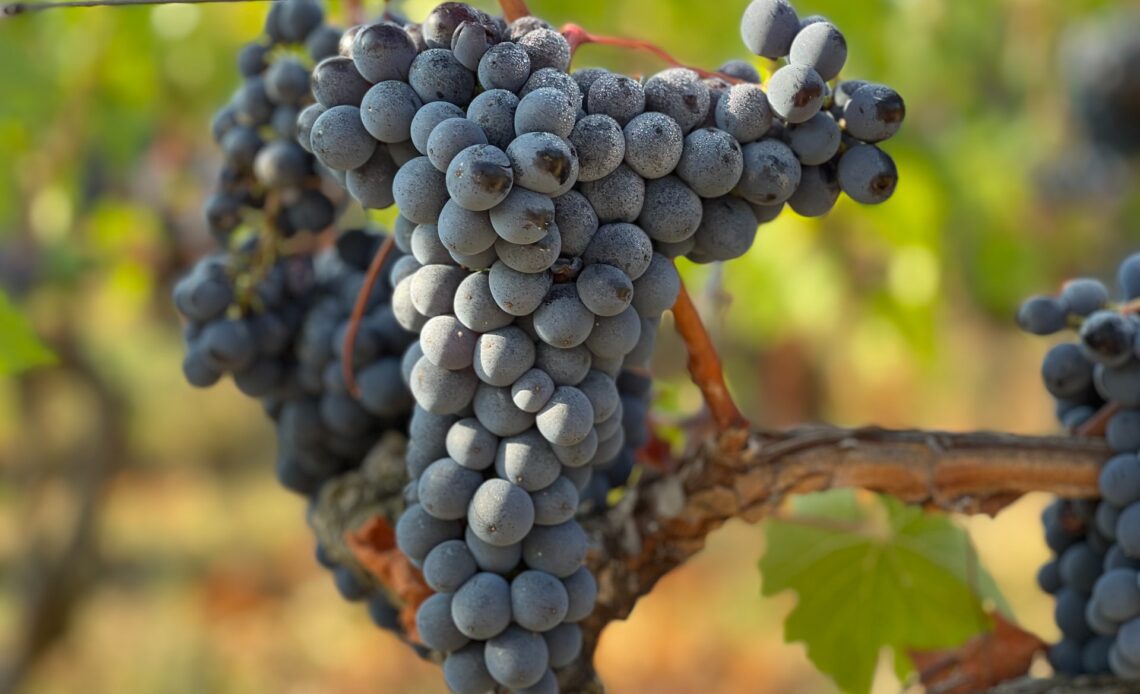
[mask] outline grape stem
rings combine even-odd
[[[1101,407],[1093,416],[1074,430],[1073,433],[1078,436],[1089,437],[1103,437],[1106,432],[1106,428],[1109,420],[1122,409],[1119,403],[1111,402]]]
[[[721,360],[683,282],[678,297],[672,309],[676,327],[686,346],[689,355],[688,366],[692,380],[699,388],[710,411],[719,433],[749,425],[733,401],[726,385]]]
[[[512,22],[523,17],[530,16],[531,14],[526,4],[525,0],[498,0],[503,13],[504,17],[508,22]]]
[[[363,283],[357,295],[347,328],[342,347],[342,374],[348,390],[354,397],[359,398],[360,394],[359,388],[355,378],[353,358],[356,337],[367,306],[368,300],[379,277],[382,268],[394,245],[394,236],[389,235],[380,246],[369,267]]]
[[[693,71],[703,78],[718,78],[730,84],[740,84],[743,80],[721,73],[687,65],[677,59],[660,47],[651,42],[641,40],[592,34],[578,24],[568,23],[561,28],[561,33],[570,45],[573,55],[581,45],[590,44],[606,45],[648,52],[656,56],[671,66],[685,68]]]
[[[0,4],[0,18],[8,18],[53,9],[152,5],[181,4],[229,3],[246,2],[278,2],[282,0],[54,0],[46,2],[36,2],[32,3],[20,2]]]

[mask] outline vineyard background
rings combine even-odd
[[[229,386],[194,392],[181,380],[178,326],[168,299],[170,284],[190,260],[211,248],[198,210],[219,162],[206,123],[237,82],[236,48],[260,31],[264,3],[50,12],[0,26],[0,228],[0,283],[61,358],[61,365],[0,381],[0,653],[19,657],[28,637],[27,606],[53,575],[70,579],[62,594],[81,596],[61,637],[28,676],[28,691],[444,691],[436,669],[371,624],[362,608],[344,604],[313,557],[301,503],[274,483],[272,433],[258,410]],[[1116,3],[1015,0],[975,3],[802,0],[801,12],[828,14],[857,46],[844,75],[872,76],[897,88],[908,100],[907,126],[889,148],[903,176],[891,203],[868,209],[845,200],[822,222],[787,214],[761,230],[755,249],[715,277],[711,268],[680,265],[720,347],[737,401],[751,421],[777,425],[814,421],[1045,433],[1055,426],[1036,366],[1048,343],[1018,334],[1011,317],[1018,300],[1078,273],[1106,276],[1140,238],[1140,197],[1128,165],[1092,156],[1070,114],[1062,77],[1071,62],[1061,49],[1067,27],[1110,10]],[[598,654],[599,672],[613,692],[828,692],[832,685],[807,662],[801,646],[782,644],[781,625],[792,598],[760,599],[756,561],[763,551],[763,531],[734,522],[713,536],[707,551],[664,580],[627,621],[607,630]],[[572,20],[596,32],[650,38],[687,62],[710,67],[745,53],[736,29],[745,0],[702,5],[680,0],[532,0],[531,9],[557,24]],[[964,520],[1023,626],[1054,639],[1049,600],[1034,587],[1034,572],[1047,555],[1036,517],[1046,498],[1033,494],[993,519]],[[684,369],[680,345],[664,328],[657,356],[657,409],[665,425],[695,411],[701,402]],[[587,45],[574,60],[648,74],[661,66],[652,57]],[[69,551],[83,498],[93,499],[94,532]],[[402,2],[406,14],[419,19],[434,2]],[[887,666],[880,671],[881,692],[899,691]]]

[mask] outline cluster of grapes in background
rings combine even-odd
[[[223,153],[224,163],[218,177],[217,190],[206,202],[205,209],[210,231],[221,244],[228,245],[237,231],[258,227],[286,238],[298,232],[319,232],[331,226],[346,198],[336,178],[296,144],[297,114],[313,101],[310,85],[310,65],[336,53],[343,30],[324,23],[324,10],[317,4],[309,2],[274,3],[270,11],[262,39],[243,46],[238,58],[238,67],[244,80],[228,104],[216,113],[210,130]]]
[[[376,623],[405,635],[424,655],[438,658],[453,692],[557,692],[557,671],[579,658],[582,622],[593,610],[598,585],[585,564],[589,541],[579,519],[606,508],[610,490],[625,485],[648,435],[649,365],[660,320],[682,289],[674,258],[703,262],[731,260],[750,250],[759,226],[776,218],[785,206],[806,217],[826,214],[842,193],[870,205],[888,200],[899,178],[892,159],[876,145],[896,134],[906,113],[903,101],[889,86],[837,79],[848,55],[844,35],[823,17],[799,18],[786,0],[754,0],[742,17],[741,34],[752,54],[777,61],[765,87],[753,64],[737,59],[708,74],[677,66],[640,80],[599,68],[569,69],[575,44],[534,16],[509,23],[459,2],[442,3],[419,25],[394,16],[342,31],[323,25],[323,12],[315,0],[286,0],[270,9],[264,39],[245,48],[238,61],[245,83],[215,120],[214,132],[226,158],[219,192],[206,204],[210,228],[228,249],[202,260],[175,290],[175,304],[187,320],[185,374],[193,386],[208,387],[229,373],[242,392],[261,401],[278,428],[278,479],[319,506],[323,491],[365,472],[370,452],[393,431],[407,438],[393,520],[397,546],[432,591],[409,623],[342,547],[319,546],[317,556],[348,600],[367,600]],[[343,232],[332,249],[286,254],[281,240],[334,225],[344,192],[364,209],[399,208],[391,239],[366,230]]]
[[[1049,660],[1057,671],[1067,674],[1112,673],[1128,679],[1140,679],[1140,429],[1140,322],[1134,302],[1140,297],[1140,255],[1132,255],[1121,264],[1118,277],[1123,304],[1112,304],[1106,286],[1095,279],[1076,279],[1065,284],[1058,296],[1037,296],[1023,303],[1017,319],[1024,330],[1039,335],[1051,335],[1070,328],[1077,332],[1077,342],[1061,342],[1049,350],[1040,369],[1046,389],[1055,399],[1058,419],[1069,429],[1080,431],[1101,413],[1108,414],[1104,436],[1115,454],[1103,467],[1099,481],[1100,499],[1055,501],[1043,514],[1046,542],[1055,555],[1038,573],[1039,586],[1056,597],[1055,620],[1064,638],[1050,649]]]

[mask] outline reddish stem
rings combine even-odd
[[[383,266],[394,245],[394,236],[389,235],[378,250],[369,267],[362,286],[358,293],[346,332],[342,349],[343,356],[342,363],[342,374],[349,392],[355,397],[359,398],[360,394],[355,378],[353,362],[354,347],[360,324],[366,311],[369,297],[375,284],[378,279]]]
[[[520,18],[528,16],[531,14],[526,4],[525,0],[498,0],[503,13],[504,17],[508,22],[512,22]]]
[[[643,51],[651,53],[670,65],[689,69],[695,72],[703,78],[717,77],[731,84],[742,83],[740,79],[717,72],[705,70],[701,68],[686,65],[658,46],[650,42],[641,40],[592,34],[579,25],[571,23],[563,26],[561,32],[571,46],[572,55],[581,45],[590,44],[607,45]]]
[[[1119,403],[1112,402],[1105,405],[1099,410],[1088,420],[1074,430],[1075,434],[1080,436],[1101,437],[1105,435],[1108,421],[1123,408]]]
[[[747,426],[747,421],[733,402],[724,379],[722,364],[714,346],[683,283],[677,299],[672,309],[677,330],[685,343],[689,356],[688,367],[693,381],[699,388],[720,432]]]

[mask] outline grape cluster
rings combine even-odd
[[[1132,9],[1113,13],[1094,22],[1074,27],[1066,37],[1063,53],[1063,63],[1070,102],[1088,140],[1102,150],[1128,156],[1140,153],[1140,13]]]
[[[280,481],[310,498],[313,518],[338,488],[366,478],[366,455],[388,431],[407,432],[406,477],[395,534],[399,549],[434,593],[418,606],[411,641],[443,658],[445,680],[454,692],[557,692],[557,671],[575,662],[582,648],[581,622],[593,611],[598,585],[584,563],[589,543],[578,518],[606,508],[610,491],[625,484],[648,437],[649,363],[661,317],[681,291],[676,256],[704,263],[738,258],[751,247],[759,225],[775,219],[786,205],[805,217],[826,214],[842,192],[867,205],[887,200],[898,181],[893,161],[875,145],[897,133],[906,111],[900,96],[886,86],[837,79],[848,51],[842,33],[822,17],[800,19],[784,0],[755,0],[744,13],[741,35],[755,55],[787,59],[763,88],[760,73],[746,61],[729,61],[712,77],[673,67],[641,81],[596,67],[570,71],[572,45],[560,32],[533,16],[510,23],[458,2],[442,3],[419,25],[392,16],[342,32],[323,25],[323,11],[311,0],[286,0],[271,8],[264,39],[243,49],[239,64],[247,81],[215,121],[214,131],[227,157],[220,191],[207,205],[212,230],[231,250],[203,261],[175,291],[175,302],[188,321],[185,373],[193,385],[208,386],[230,373],[242,392],[261,399],[278,428]],[[338,207],[320,186],[329,176],[365,209],[399,208],[391,239],[398,252],[369,291],[351,356],[344,353],[351,312],[379,240],[361,231],[342,234],[333,252],[277,259],[278,238],[331,226]],[[339,553],[321,544],[316,555],[347,600],[367,600],[376,623],[399,632],[404,628],[389,598]],[[233,240],[245,208],[264,208],[267,235]],[[293,48],[303,42],[315,64],[310,73]],[[359,392],[351,392],[342,375],[350,358]]]
[[[1037,574],[1040,588],[1056,596],[1055,619],[1064,636],[1050,651],[1049,658],[1055,669],[1066,674],[1111,673],[1130,679],[1140,679],[1140,443],[1140,321],[1130,303],[1140,297],[1140,254],[1131,256],[1120,267],[1118,277],[1123,304],[1110,303],[1109,289],[1095,279],[1083,278],[1066,282],[1058,296],[1037,296],[1024,302],[1017,319],[1024,330],[1046,336],[1071,328],[1077,331],[1077,342],[1061,342],[1049,350],[1040,369],[1046,389],[1055,399],[1058,419],[1069,429],[1078,429],[1109,403],[1120,408],[1107,419],[1106,440],[1115,454],[1102,469],[1099,481],[1100,500],[1057,501],[1044,511],[1046,542],[1055,555]]]
[[[204,258],[174,288],[175,305],[186,320],[183,371],[190,385],[207,388],[229,373],[241,392],[259,400],[278,428],[278,479],[289,489],[311,497],[327,479],[359,464],[384,431],[405,429],[412,402],[400,376],[400,357],[415,337],[402,329],[392,313],[386,285],[379,285],[369,297],[368,307],[355,343],[354,370],[367,395],[358,400],[349,394],[342,372],[342,344],[349,317],[377,236],[357,230],[340,236],[338,252],[324,253],[317,257],[289,256],[272,265],[266,276],[245,291],[250,298],[238,302],[240,288],[234,281],[250,279],[241,254],[221,253]]]
[[[315,0],[289,0],[273,4],[267,18],[263,37],[242,47],[237,62],[243,81],[229,103],[217,112],[210,128],[225,157],[215,192],[207,201],[204,209],[211,233],[224,245],[245,225],[251,225],[260,210],[262,226],[270,228],[283,238],[299,232],[318,232],[332,226],[345,195],[336,176],[296,143],[297,116],[313,99],[310,86],[311,63],[335,54],[343,31],[324,23],[324,10]]]
[[[829,89],[846,59],[846,42],[835,27],[824,21],[799,21],[786,3],[755,2],[745,14],[742,32],[754,53],[790,58],[763,89],[748,62],[732,61],[713,79],[679,67],[641,81],[593,67],[569,73],[572,47],[560,33],[533,16],[509,24],[462,3],[442,3],[419,26],[387,20],[346,31],[338,55],[318,63],[311,78],[316,102],[298,116],[298,142],[326,167],[343,173],[349,194],[366,208],[399,207],[394,242],[405,254],[391,270],[392,312],[403,329],[420,336],[403,357],[403,375],[417,403],[409,427],[407,509],[397,524],[397,544],[436,593],[419,607],[416,626],[420,642],[447,655],[443,671],[451,689],[478,692],[499,686],[521,691],[557,691],[555,670],[573,662],[581,636],[576,624],[591,612],[597,585],[583,564],[588,542],[575,516],[582,507],[603,508],[610,488],[624,483],[647,433],[648,364],[661,314],[675,302],[681,283],[671,258],[684,255],[699,263],[734,259],[749,250],[759,224],[775,218],[786,203],[802,215],[824,215],[843,189],[861,203],[883,202],[898,179],[892,160],[875,146],[899,130],[904,103],[890,88],[849,81]],[[764,38],[789,27],[759,20],[767,5],[786,11],[795,25],[786,42]]]
[[[241,393],[258,400],[275,425],[278,444],[276,472],[281,485],[310,499],[312,505],[328,483],[360,468],[375,445],[388,432],[405,433],[413,402],[400,374],[400,358],[415,336],[403,330],[392,314],[387,284],[381,283],[371,294],[355,341],[354,364],[357,382],[367,386],[367,396],[358,400],[349,395],[342,373],[343,345],[351,311],[380,238],[376,234],[355,230],[341,233],[335,247],[315,256],[295,255],[277,259],[262,273],[249,264],[261,256],[248,244],[232,252],[223,251],[202,259],[174,288],[174,304],[185,319],[186,352],[183,368],[187,382],[197,387],[210,387],[228,373]],[[355,568],[333,559],[326,548],[318,545],[317,560],[333,572],[337,588],[348,601],[368,600],[373,619],[381,626],[401,633],[397,613],[387,596]]]

